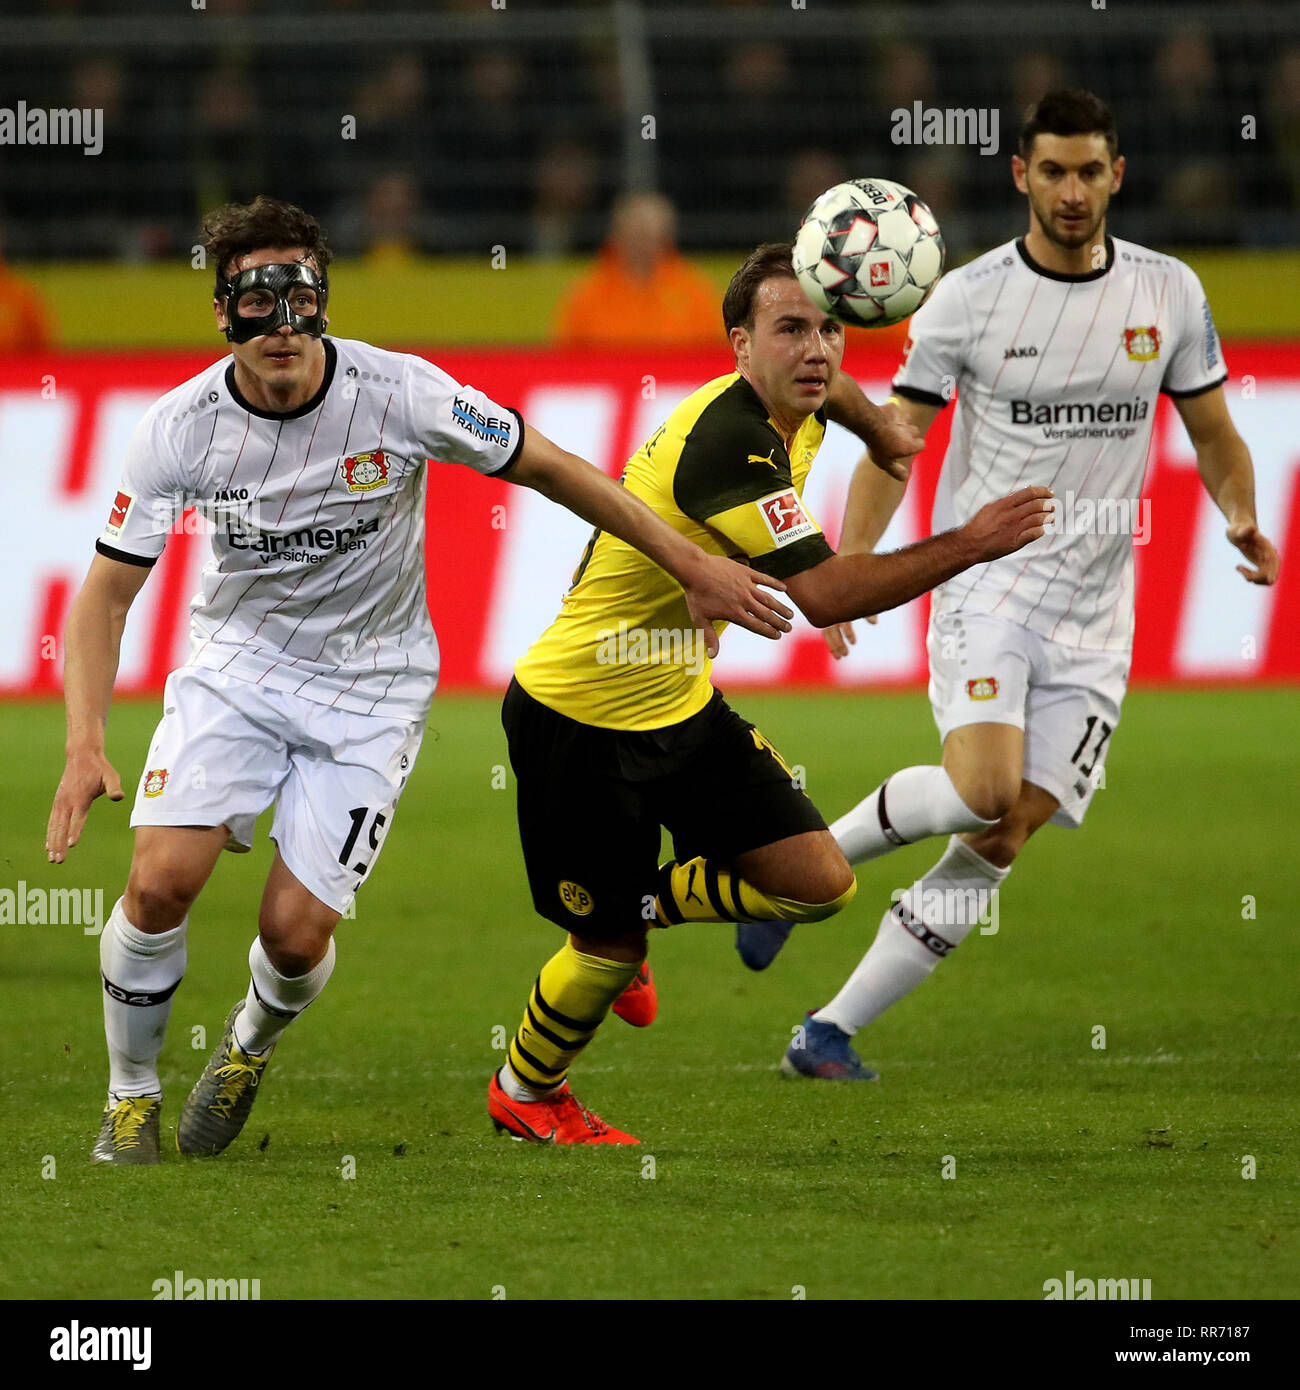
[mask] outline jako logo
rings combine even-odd
[[[1151,1300],[1151,1278],[1116,1279],[1104,1278],[1095,1280],[1087,1278],[1076,1280],[1072,1270],[1067,1270],[1065,1281],[1052,1277],[1043,1283],[1044,1301],[1063,1300],[1100,1301]]]
[[[260,1278],[222,1279],[192,1277],[187,1279],[181,1270],[175,1270],[172,1279],[163,1278],[153,1281],[154,1301],[180,1300],[189,1301],[209,1300],[220,1301],[261,1301]]]
[[[135,1370],[148,1370],[151,1365],[151,1327],[83,1327],[74,1319],[69,1327],[57,1327],[51,1330],[50,1359],[56,1361],[131,1361]]]

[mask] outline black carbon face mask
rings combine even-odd
[[[328,277],[319,277],[309,266],[295,263],[268,265],[244,271],[223,282],[228,323],[225,333],[230,342],[243,343],[256,337],[274,333],[287,324],[296,332],[318,338],[323,335],[328,294]],[[317,311],[307,315],[296,312],[290,304],[291,295],[300,286],[314,291]],[[256,313],[241,308],[241,300],[250,301],[258,306]]]

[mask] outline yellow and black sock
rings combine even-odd
[[[619,962],[578,952],[567,939],[561,950],[544,965],[534,985],[522,1020],[507,1053],[509,1069],[530,1091],[545,1092],[563,1084],[569,1067],[590,1040],[613,1004],[633,980],[641,962]]]
[[[776,920],[801,922],[822,920],[835,914],[851,900],[856,891],[856,879],[840,897],[825,903],[808,903],[765,893],[735,872],[703,857],[698,857],[683,863],[671,860],[659,870],[658,892],[655,902],[657,926],[666,927],[683,922],[738,922]]]

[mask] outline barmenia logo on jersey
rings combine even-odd
[[[304,527],[291,533],[277,534],[228,521],[225,534],[231,549],[253,551],[263,563],[273,558],[315,564],[320,563],[328,553],[364,550],[369,543],[365,538],[379,530],[379,517],[373,517],[365,521],[359,521],[356,527],[333,528],[321,527]]]
[[[1150,361],[1158,358],[1160,349],[1160,334],[1158,328],[1153,325],[1123,329],[1123,339],[1128,357],[1135,361]]]
[[[791,489],[759,500],[758,507],[777,547],[788,545],[806,536],[816,533],[817,525],[804,513],[798,493]]]
[[[361,492],[373,490],[387,482],[389,475],[389,466],[383,451],[378,449],[345,458],[340,465],[341,474],[350,492]]]
[[[1136,397],[1128,401],[1036,403],[1028,400],[1011,400],[1011,423],[1015,425],[1086,425],[1137,422],[1145,421],[1149,412],[1149,403],[1145,398]]]

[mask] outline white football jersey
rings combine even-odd
[[[1189,397],[1217,387],[1227,375],[1209,307],[1196,275],[1181,261],[1125,241],[1107,238],[1108,264],[1095,272],[1069,276],[1048,271],[1031,260],[1022,240],[1011,241],[943,277],[930,301],[913,317],[904,362],[893,384],[898,395],[942,406],[957,392],[957,406],[934,506],[934,531],[966,523],[983,504],[1030,484],[1051,486],[1058,513],[1048,534],[1020,551],[957,575],[935,592],[932,612],[975,611],[997,614],[1061,643],[1088,649],[1129,650],[1133,625],[1133,546],[1149,539],[1149,505],[1141,497],[1158,393]]]
[[[187,505],[206,517],[212,550],[191,606],[191,648],[187,663],[351,711],[422,720],[427,716],[438,672],[438,647],[425,600],[425,462],[460,463],[492,476],[510,467],[523,443],[522,418],[418,357],[378,349],[363,342],[327,337],[325,378],[313,399],[287,415],[263,412],[244,399],[235,383],[233,358],[224,359],[161,398],[144,416],[132,438],[108,523],[96,544],[99,552],[120,561],[152,566]]]

